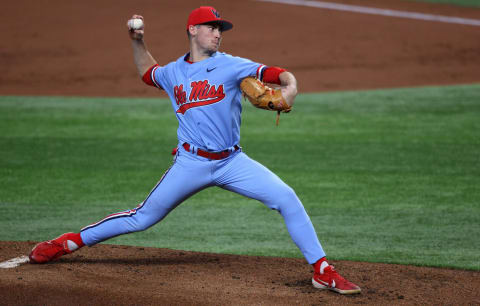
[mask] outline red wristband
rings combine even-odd
[[[279,76],[281,73],[286,71],[285,69],[278,67],[269,67],[265,69],[264,68],[263,74],[262,81],[266,83],[278,84],[279,86],[281,83],[279,77]]]

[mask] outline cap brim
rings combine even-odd
[[[219,24],[222,32],[225,31],[227,31],[233,28],[233,24],[231,22],[221,19],[223,20],[218,20],[202,23],[205,24]]]

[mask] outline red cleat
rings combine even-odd
[[[34,263],[38,264],[45,263],[52,261],[66,254],[69,254],[76,250],[83,245],[79,245],[72,240],[74,235],[79,235],[74,233],[66,233],[53,240],[45,241],[38,244],[33,248],[29,256],[30,263]]]
[[[315,271],[312,279],[312,283],[315,288],[322,289],[328,289],[336,292],[342,294],[353,294],[360,293],[361,291],[360,287],[353,283],[345,279],[340,275],[336,272],[333,266],[329,265],[325,262],[319,267],[314,267]]]

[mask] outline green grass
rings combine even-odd
[[[275,114],[255,109],[247,103],[244,107],[242,145],[247,154],[270,168],[294,188],[307,209],[329,258],[447,267],[480,270],[480,191],[480,85],[439,87],[299,95],[293,113],[282,115],[279,128],[274,126]],[[176,144],[176,120],[168,100],[162,99],[76,98],[48,97],[0,97],[0,208],[0,240],[46,240],[67,231],[78,231],[81,227],[99,220],[107,214],[134,207],[141,202],[172,162],[170,151]],[[212,252],[273,256],[302,257],[291,241],[280,216],[260,203],[217,188],[210,188],[197,194],[178,207],[163,221],[147,231],[114,238],[106,243],[126,244]]]
[[[437,3],[446,4],[450,4],[463,6],[476,7],[480,7],[480,2],[477,0],[410,0],[408,1],[424,2]]]

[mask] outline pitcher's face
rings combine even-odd
[[[194,34],[192,32],[192,39],[194,39],[198,47],[207,53],[212,54],[218,51],[221,43],[222,32],[219,25],[215,24],[206,24],[204,25],[199,25],[195,26]]]

